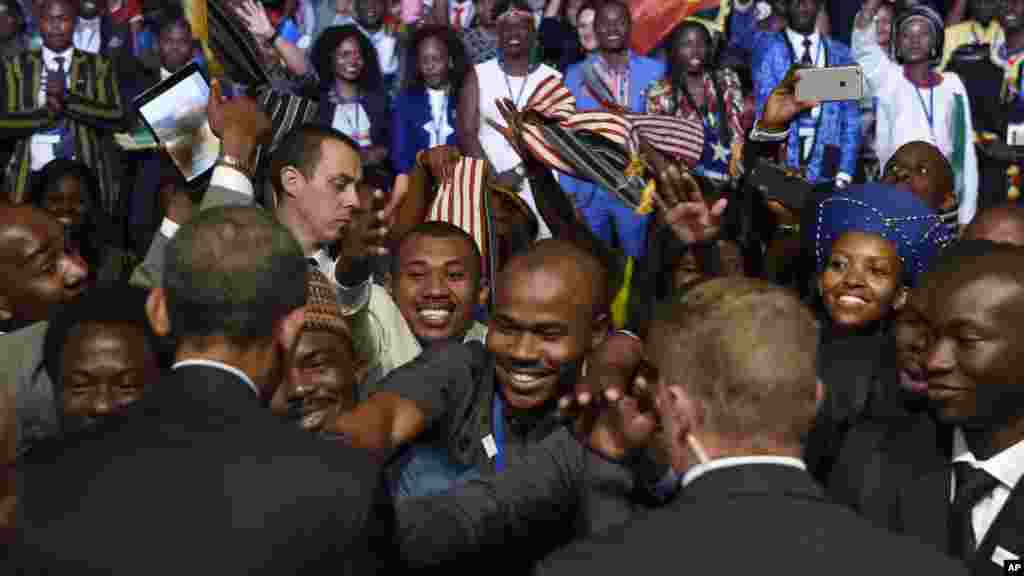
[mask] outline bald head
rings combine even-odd
[[[608,327],[608,283],[606,271],[592,255],[565,241],[545,240],[512,258],[503,269],[497,282],[495,304],[487,337],[487,349],[494,355],[496,381],[510,407],[521,409],[538,409],[551,403],[578,372],[578,366],[586,354],[605,337]]]
[[[935,210],[949,209],[955,200],[954,189],[954,176],[951,166],[938,148],[929,143],[921,141],[913,141],[902,146],[897,150],[886,164],[883,179],[887,183],[908,186],[912,193]]]
[[[56,306],[68,301],[85,288],[89,268],[78,255],[65,253],[64,229],[56,219],[46,212],[34,206],[0,204],[0,272],[5,280],[0,283],[0,319],[8,324],[7,328],[12,329],[48,318]]]
[[[562,278],[572,287],[575,302],[592,306],[598,311],[602,311],[607,307],[609,300],[608,272],[594,255],[565,240],[553,239],[546,239],[538,242],[528,250],[520,253],[510,259],[499,275],[499,281],[496,288],[500,291],[504,287],[509,287],[523,280],[526,275],[545,273],[556,275]]]
[[[1005,204],[986,209],[978,213],[964,231],[964,238],[972,240],[987,240],[992,242],[1020,246],[1024,246],[1024,208],[1014,204]]]

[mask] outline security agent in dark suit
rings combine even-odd
[[[949,249],[925,277],[918,305],[928,329],[922,359],[931,411],[888,425],[875,423],[853,428],[830,481],[830,494],[876,524],[915,537],[937,549],[963,559],[976,576],[1003,575],[1005,561],[1024,555],[1024,491],[1019,484],[1024,471],[1024,371],[1019,359],[1024,338],[1024,273],[1020,266],[1024,248],[967,239]]]
[[[181,228],[168,248],[162,286],[153,290],[145,308],[156,333],[176,338],[176,356],[172,374],[158,385],[116,432],[81,444],[47,467],[25,472],[34,485],[24,490],[22,565],[28,573],[179,574],[373,574],[385,570],[380,564],[393,556],[389,548],[393,514],[378,467],[364,453],[340,444],[325,443],[276,418],[265,406],[281,379],[284,355],[292,346],[303,323],[308,265],[295,238],[266,212],[253,206],[207,209]]]
[[[810,429],[824,390],[816,377],[818,327],[810,311],[785,289],[755,279],[721,278],[696,286],[682,302],[670,303],[654,320],[646,345],[651,364],[656,414],[635,413],[633,420],[658,420],[674,469],[684,473],[681,492],[670,506],[647,514],[588,541],[579,542],[548,557],[540,571],[545,574],[621,574],[634,569],[639,558],[653,566],[683,561],[692,573],[878,574],[891,573],[965,574],[962,567],[908,538],[889,535],[827,500],[800,459],[800,438]]]

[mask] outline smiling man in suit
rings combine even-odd
[[[843,575],[917,573],[952,575],[967,573],[959,565],[909,538],[890,535],[831,502],[813,480],[800,457],[802,437],[810,430],[824,391],[816,376],[818,328],[810,310],[784,288],[746,278],[713,279],[692,289],[682,302],[668,303],[652,324],[645,347],[653,371],[646,372],[653,382],[655,415],[638,415],[661,423],[663,441],[674,470],[683,473],[680,493],[671,504],[555,554],[545,562],[543,574],[621,574],[635,569],[638,557],[653,566],[681,562],[694,574],[728,573],[732,574],[783,573],[794,575],[838,574]]]
[[[13,153],[7,167],[8,194],[13,202],[26,201],[31,184],[31,176],[54,158],[72,158],[80,160],[94,170],[100,184],[100,204],[105,213],[117,223],[120,209],[117,179],[117,154],[113,147],[111,132],[121,124],[124,114],[116,67],[108,58],[84,52],[73,46],[78,9],[75,0],[46,0],[41,10],[40,21],[43,43],[41,50],[28,51],[3,63],[3,75],[0,81],[0,139],[13,143]]]
[[[1024,365],[1019,360],[1024,340],[1024,273],[1020,266],[1024,247],[968,239],[950,249],[925,277],[919,307],[928,328],[922,357],[932,413],[890,424],[871,424],[854,430],[829,485],[834,497],[881,526],[913,536],[963,560],[976,576],[1002,575],[1004,561],[1024,554],[1024,492],[1019,484],[1024,470]]]

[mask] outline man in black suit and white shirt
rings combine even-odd
[[[277,418],[265,406],[281,380],[285,353],[292,347],[303,322],[308,265],[295,238],[268,213],[256,207],[224,207],[204,211],[181,227],[168,247],[161,286],[152,291],[146,311],[157,334],[173,335],[177,348],[173,370],[113,433],[86,439],[68,449],[59,461],[24,471],[22,542],[18,561],[27,573],[70,574],[265,574],[386,574],[384,563],[396,555],[391,550],[394,514],[380,471],[367,454],[339,443],[326,443]],[[225,135],[225,146],[230,145],[237,127]],[[240,104],[255,113],[254,102]]]
[[[624,574],[641,564],[659,566],[677,563],[693,574],[758,574],[763,573],[852,575],[910,573],[954,575],[966,573],[959,565],[909,538],[890,535],[828,501],[807,471],[801,455],[801,439],[810,429],[824,391],[816,376],[818,328],[810,311],[784,289],[753,279],[726,278],[709,281],[693,289],[682,303],[671,303],[656,318],[650,330],[647,351],[654,371],[647,373],[653,384],[657,420],[674,469],[683,473],[681,492],[673,503],[594,538],[563,549],[544,561],[543,574]],[[647,429],[653,428],[654,415],[634,412],[633,421],[647,420]],[[645,427],[634,421],[623,429],[638,430]]]
[[[1024,493],[1020,481],[1024,473],[1024,365],[1020,360],[1024,344],[1024,248],[978,240],[966,240],[948,249],[924,279],[916,308],[921,311],[928,334],[921,346],[931,412],[894,422],[869,423],[853,429],[830,480],[830,494],[880,526],[909,535],[964,560],[976,576],[1004,575],[1004,562],[1024,557]]]

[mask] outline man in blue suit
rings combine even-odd
[[[600,6],[595,17],[595,31],[599,45],[598,52],[567,70],[565,82],[576,99],[578,110],[601,109],[607,106],[616,106],[631,112],[645,112],[645,92],[648,85],[664,76],[666,68],[662,62],[636,55],[628,47],[631,30],[631,19],[628,6],[621,0],[609,0]],[[648,216],[637,215],[611,192],[588,182],[563,175],[559,179],[563,190],[574,197],[577,208],[596,235],[610,245],[617,246],[628,256],[638,258],[645,253]]]
[[[732,43],[751,52],[753,77],[758,117],[771,91],[779,84],[794,64],[806,67],[827,67],[855,65],[848,46],[819,34],[814,25],[824,0],[787,0],[788,27],[781,33],[766,33],[757,31],[751,3],[736,2],[732,18]],[[799,116],[791,124],[787,140],[785,163],[790,167],[802,171],[812,183],[833,180],[839,188],[848,185],[856,171],[861,138],[859,101],[826,102]]]

